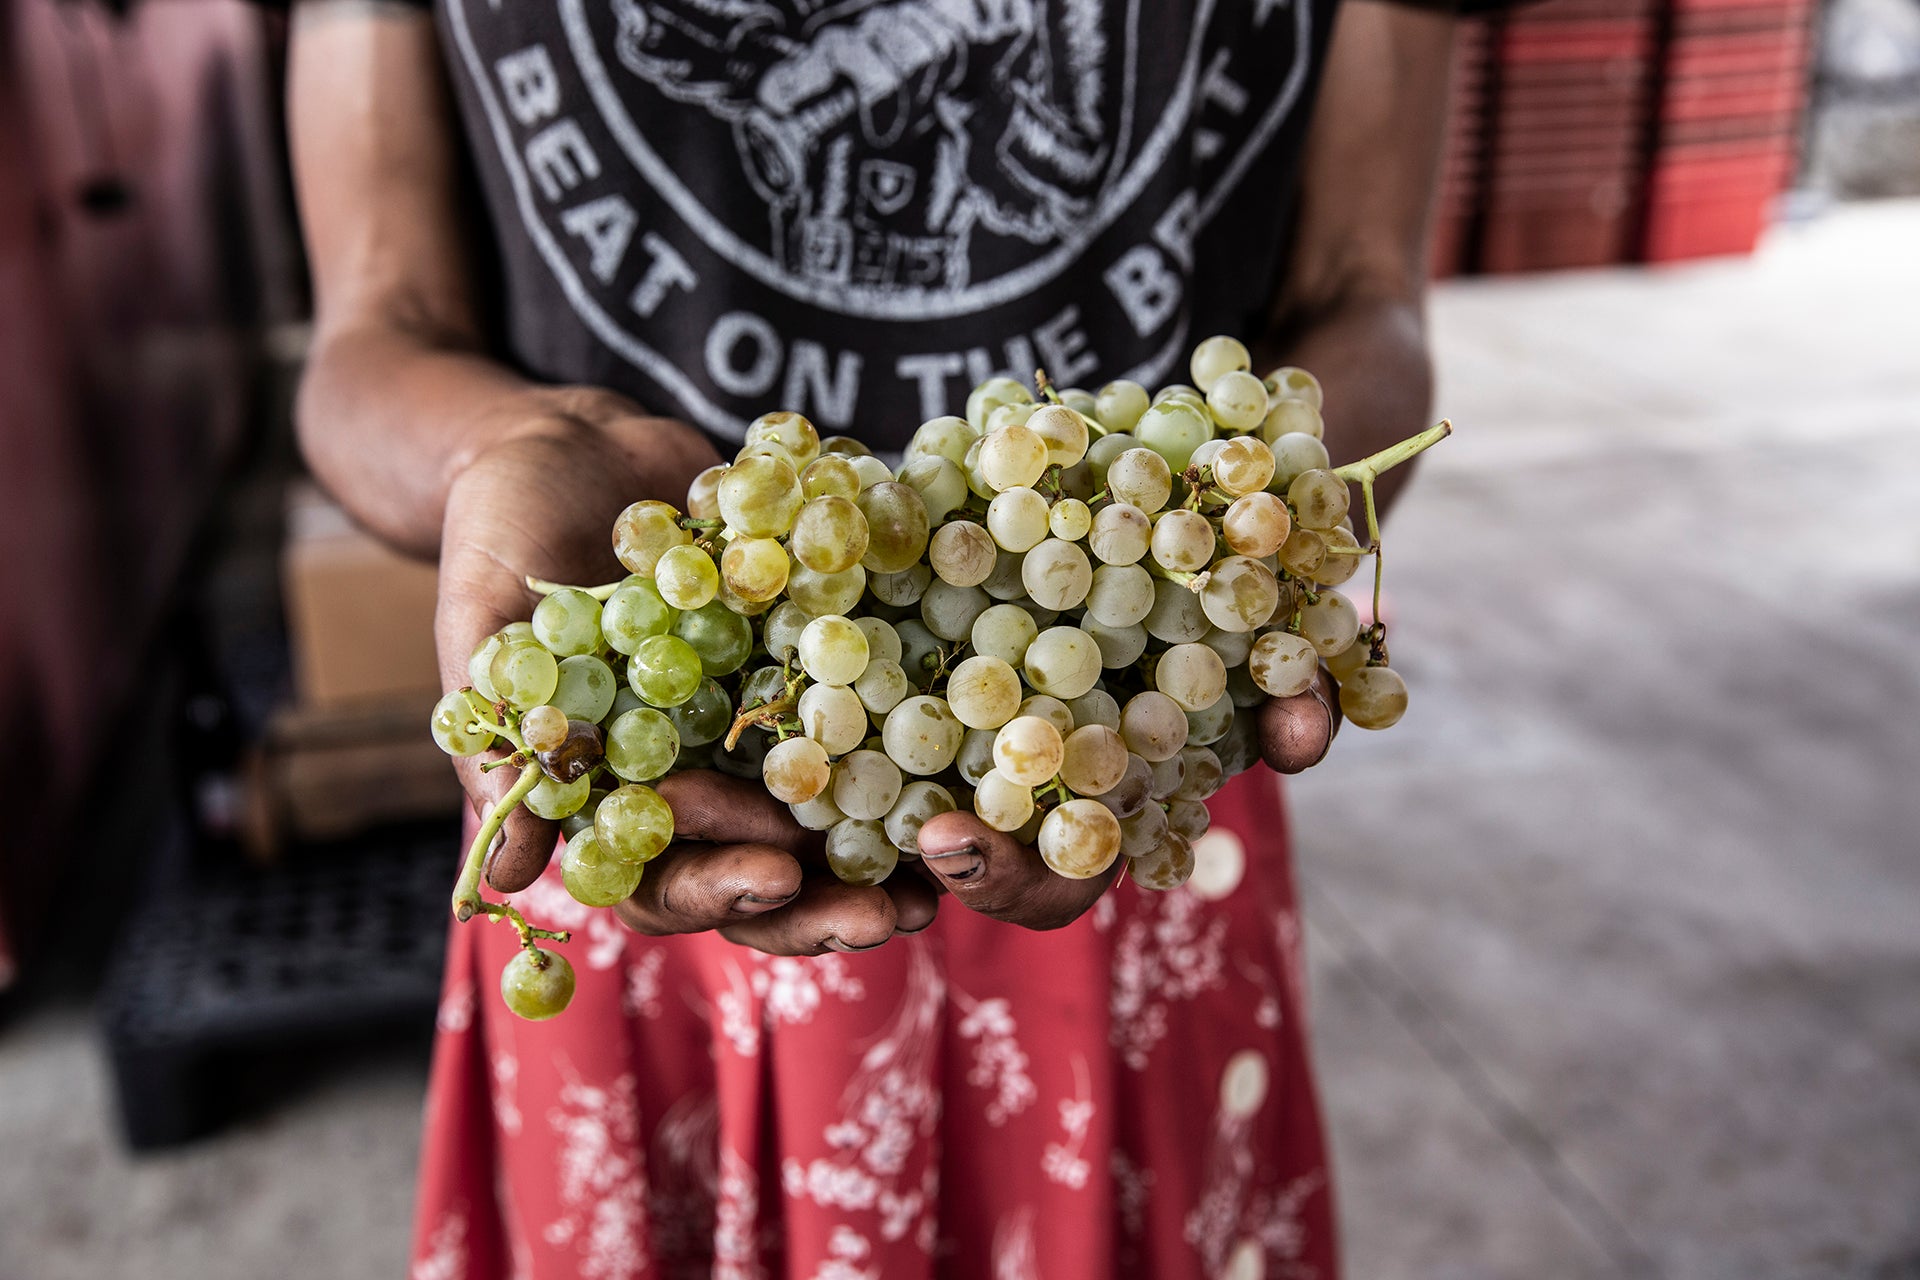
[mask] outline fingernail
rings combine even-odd
[[[734,901],[731,909],[735,914],[750,915],[762,914],[789,904],[797,894],[797,893],[778,898],[764,897],[749,893],[743,894]]]
[[[952,881],[967,881],[982,873],[985,868],[985,860],[974,847],[969,845],[941,854],[924,854],[923,859],[927,866],[945,879]]]
[[[884,945],[885,940],[862,947],[853,946],[845,943],[835,936],[829,936],[825,941],[825,945],[830,949],[837,952],[851,954],[874,950],[880,946]]]

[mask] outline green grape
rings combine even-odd
[[[594,828],[590,826],[569,837],[561,855],[562,881],[570,896],[584,905],[592,907],[611,907],[632,896],[644,876],[644,863],[624,862],[605,856]]]
[[[1196,711],[1212,705],[1225,691],[1226,667],[1219,655],[1204,644],[1186,643],[1173,646],[1162,654],[1153,671],[1156,690],[1167,695],[1185,711]]]
[[[672,768],[680,746],[678,731],[667,715],[650,708],[639,708],[625,713],[609,725],[605,737],[605,757],[608,767],[625,782],[650,782],[664,775]]]
[[[1238,554],[1261,558],[1277,554],[1291,531],[1291,516],[1285,504],[1279,497],[1267,492],[1253,492],[1236,499],[1228,508],[1221,520],[1221,532],[1228,546]]]
[[[1150,763],[1138,755],[1129,753],[1125,774],[1115,786],[1096,799],[1122,822],[1148,809],[1162,813],[1151,801],[1152,772]]]
[[[1211,824],[1210,815],[1205,805],[1197,802],[1175,800],[1169,805],[1167,813],[1170,832],[1192,841],[1206,834]]]
[[[1336,681],[1345,680],[1354,672],[1365,666],[1370,658],[1371,647],[1365,634],[1360,634],[1353,643],[1339,653],[1326,660],[1327,668]]]
[[[894,482],[894,474],[882,459],[871,456],[852,457],[851,464],[859,480],[861,493],[877,484]]]
[[[1398,722],[1404,714],[1408,701],[1408,691],[1403,679],[1397,672],[1386,666],[1365,666],[1340,682],[1339,699],[1342,713],[1358,727],[1372,730],[1385,729]]]
[[[594,828],[600,848],[607,857],[626,863],[644,863],[659,855],[671,843],[674,831],[673,813],[665,800],[649,787],[629,783],[616,789],[602,800],[596,810]]]
[[[776,458],[760,455],[745,458],[735,464],[720,480],[717,494],[722,520],[738,533],[753,537],[781,537],[787,533],[804,500],[801,482],[790,465]]]
[[[1301,636],[1282,631],[1270,631],[1258,637],[1250,654],[1247,666],[1248,674],[1264,693],[1277,698],[1293,697],[1308,690],[1318,674],[1319,654],[1310,641]]]
[[[828,495],[809,500],[796,516],[788,545],[795,559],[810,569],[823,574],[840,573],[860,563],[869,546],[869,532],[866,517],[854,501],[844,497]]]
[[[1189,744],[1210,746],[1224,737],[1233,724],[1236,709],[1230,694],[1224,694],[1212,706],[1196,712],[1187,712],[1189,731],[1187,740]],[[1230,671],[1229,682],[1233,678]]]
[[[1039,692],[1063,699],[1077,697],[1091,689],[1101,676],[1102,664],[1101,652],[1094,639],[1078,628],[1061,626],[1044,629],[1028,647],[1023,657],[1023,670],[1027,683]]]
[[[1037,407],[1024,426],[1041,441],[1046,451],[1045,464],[1064,468],[1075,466],[1085,457],[1090,441],[1090,432],[1087,422],[1079,413],[1063,404],[1050,404]]]
[[[493,686],[490,677],[491,663],[505,643],[504,634],[497,632],[482,640],[470,653],[467,670],[470,682],[478,693],[489,703],[496,703],[503,700]]]
[[[1268,397],[1264,386],[1259,379],[1243,371],[1232,371],[1221,376],[1206,393],[1206,404],[1213,420],[1225,429],[1238,432],[1253,431],[1261,425],[1268,412]]]
[[[1143,625],[1137,624],[1121,627],[1108,627],[1090,618],[1081,620],[1081,629],[1096,642],[1099,649],[1102,667],[1111,670],[1123,669],[1130,666],[1143,655],[1150,640],[1149,634]]]
[[[997,553],[994,570],[980,586],[995,600],[1006,602],[1016,601],[1024,598],[1025,590],[1021,575],[1023,554],[1003,550]]]
[[[1139,383],[1125,380],[1117,380],[1104,385],[1096,395],[1095,413],[1102,426],[1112,433],[1129,433],[1150,404],[1148,392]]]
[[[932,535],[928,552],[929,567],[942,581],[958,586],[978,586],[991,574],[997,558],[997,548],[991,534],[980,524],[964,520],[956,520],[943,525]]]
[[[485,750],[493,743],[494,735],[487,730],[469,731],[468,726],[480,720],[464,693],[456,691],[443,695],[434,706],[430,720],[430,729],[436,743],[448,754],[455,757],[470,757]],[[564,735],[564,717],[561,730]]]
[[[918,687],[925,688],[931,680],[944,646],[917,618],[900,621],[896,628],[902,649],[900,664],[910,680]]]
[[[897,573],[914,566],[926,551],[930,534],[927,508],[919,493],[911,487],[889,480],[872,485],[861,492],[856,502],[868,525],[868,546],[861,563],[870,572]]]
[[[1137,564],[1103,564],[1092,572],[1085,600],[1086,617],[1106,627],[1125,627],[1142,621],[1152,609],[1155,597],[1153,577]]]
[[[539,818],[556,821],[565,818],[578,811],[587,801],[591,787],[590,775],[583,774],[570,782],[562,782],[543,774],[524,800],[525,807]]]
[[[921,618],[930,631],[943,640],[957,642],[968,640],[974,622],[992,603],[992,599],[979,587],[958,587],[934,578],[928,585],[919,603]]]
[[[1251,632],[1266,624],[1276,611],[1279,597],[1279,584],[1274,574],[1259,561],[1245,556],[1230,556],[1216,563],[1199,595],[1202,611],[1212,624],[1224,631]]]
[[[882,743],[886,755],[906,773],[923,776],[938,774],[951,765],[959,749],[966,730],[944,698],[918,695],[902,700],[888,712],[882,730]]]
[[[965,735],[955,761],[955,768],[969,786],[977,786],[987,773],[993,769],[992,749],[998,726],[991,728],[981,728],[969,729]]]
[[[1064,756],[1063,736],[1057,726],[1049,720],[1038,716],[1017,716],[1001,727],[996,737],[993,750],[995,770],[1011,782],[1030,788],[1046,785],[1059,773]]]
[[[812,616],[843,615],[855,609],[867,589],[868,577],[866,570],[860,564],[838,574],[819,574],[796,563],[791,569],[787,587],[788,598]]]
[[[780,699],[786,692],[787,677],[780,667],[762,666],[754,670],[742,681],[739,700],[741,708],[751,708],[765,705]]]
[[[517,952],[501,971],[501,996],[512,1012],[528,1021],[548,1020],[563,1011],[571,1001],[575,986],[575,975],[569,962],[557,952],[537,947],[527,947]]]
[[[866,639],[858,627],[842,615],[814,618],[803,632],[798,647],[799,660],[810,679],[826,684],[851,685],[865,669],[869,658]]]
[[[980,431],[965,419],[949,415],[932,419],[920,425],[905,451],[905,457],[909,460],[927,457],[943,457],[963,468],[968,450],[980,437]]]
[[[842,882],[858,886],[877,886],[892,873],[898,862],[899,852],[887,835],[883,823],[878,820],[858,820],[850,818],[834,825],[826,834],[826,856],[829,867]]]
[[[1049,512],[1049,530],[1054,537],[1071,542],[1082,540],[1090,533],[1093,519],[1091,510],[1084,501],[1071,497],[1061,499],[1052,505]]]
[[[1096,485],[1105,487],[1112,462],[1122,454],[1133,448],[1140,447],[1139,441],[1128,432],[1113,432],[1093,442],[1089,449],[1086,464]]]
[[[1104,507],[1095,515],[1088,545],[1095,558],[1108,565],[1129,565],[1137,562],[1146,555],[1150,545],[1153,524],[1142,509],[1122,501]]]
[[[519,712],[547,702],[553,693],[558,681],[558,665],[552,654],[535,640],[508,642],[495,653],[489,672],[490,682],[501,698]]]
[[[1183,755],[1177,754],[1169,759],[1155,763],[1152,767],[1153,773],[1152,798],[1157,802],[1167,803],[1183,783],[1186,766]]]
[[[1195,388],[1203,394],[1209,393],[1221,378],[1233,372],[1244,372],[1250,368],[1250,356],[1246,347],[1232,336],[1216,335],[1205,339],[1194,347],[1189,364],[1189,371]]]
[[[977,430],[984,429],[987,418],[993,411],[1007,404],[1032,404],[1032,395],[1025,385],[1010,377],[993,377],[982,382],[970,393],[966,405],[966,420]]]
[[[520,719],[519,728],[522,739],[531,750],[537,752],[555,750],[565,742],[569,726],[567,714],[560,708],[550,704],[530,709]]]
[[[1130,751],[1151,764],[1170,758],[1186,745],[1188,726],[1184,711],[1171,697],[1157,691],[1150,690],[1132,696],[1122,709],[1120,731]]]
[[[731,543],[723,554],[721,564],[721,581],[727,589],[740,599],[752,603],[771,602],[784,590],[789,572],[787,549],[776,539],[740,538]]]
[[[1224,441],[1209,463],[1214,485],[1235,498],[1261,492],[1271,479],[1274,467],[1272,450],[1257,438],[1243,436]]]
[[[853,620],[867,639],[870,661],[882,659],[898,662],[902,651],[898,633],[888,621],[871,615]]]
[[[856,692],[848,686],[816,684],[806,689],[798,699],[797,716],[807,737],[819,743],[830,756],[840,756],[857,748],[866,736],[868,723],[865,707]]]
[[[1062,759],[1058,771],[1062,781],[1077,795],[1091,797],[1103,795],[1117,785],[1125,774],[1129,752],[1116,729],[1103,724],[1090,723],[1073,730],[1064,740]]]
[[[1179,759],[1184,763],[1183,780],[1173,795],[1173,800],[1203,802],[1216,793],[1225,780],[1224,768],[1217,754],[1203,746],[1190,743],[1182,749]]]
[[[1275,463],[1274,473],[1267,486],[1268,491],[1283,494],[1298,475],[1309,470],[1326,469],[1330,466],[1328,451],[1319,438],[1303,433],[1285,433],[1268,441]]]
[[[883,828],[888,839],[901,854],[913,857],[920,856],[918,836],[925,823],[938,814],[955,811],[956,805],[954,798],[947,788],[933,782],[918,780],[904,785],[900,796],[883,820]]]
[[[1225,630],[1216,626],[1208,631],[1200,641],[1219,655],[1226,667],[1231,668],[1244,666],[1247,662],[1256,634],[1252,631]]]
[[[735,464],[749,457],[763,456],[780,461],[797,473],[798,467],[791,455],[786,449],[776,442],[764,441],[745,443],[735,452]]]
[[[1353,533],[1346,529],[1337,527],[1322,534],[1326,547],[1321,563],[1314,573],[1315,581],[1324,586],[1338,586],[1350,580],[1359,569],[1363,556],[1358,554],[1359,544]]]
[[[977,654],[957,664],[949,675],[946,694],[952,712],[964,726],[975,729],[997,728],[1011,720],[1018,711],[1022,693],[1020,677],[1010,663],[999,656]]]
[[[1049,509],[1045,498],[1033,489],[1013,486],[997,494],[989,505],[986,517],[986,528],[998,546],[1010,552],[1023,553],[1047,537],[1049,525]]]
[[[823,438],[821,444],[823,454],[839,454],[850,459],[870,454],[868,447],[856,438],[838,435]]]
[[[837,496],[851,501],[861,490],[860,475],[848,459],[838,454],[824,454],[805,469],[801,476],[803,500],[811,500],[825,496]]]
[[[1144,889],[1163,892],[1178,888],[1191,878],[1196,864],[1192,844],[1184,837],[1167,830],[1165,816],[1157,807],[1152,811],[1158,820],[1158,831],[1153,837],[1154,843],[1148,851],[1130,858],[1128,870],[1130,877]]]
[[[732,703],[725,689],[713,678],[704,678],[692,697],[665,713],[675,729],[681,747],[698,747],[707,745],[722,738],[731,726],[733,715]]]
[[[1286,365],[1273,371],[1264,380],[1270,394],[1278,399],[1296,399],[1305,401],[1317,409],[1323,408],[1324,404],[1321,385],[1315,376],[1305,369]]]
[[[1017,711],[1017,716],[1042,718],[1051,723],[1063,738],[1076,727],[1066,701],[1044,694],[1036,694],[1024,699]]]
[[[677,636],[656,636],[643,641],[629,661],[627,674],[632,690],[651,706],[661,708],[676,706],[688,699],[698,687],[703,673],[700,657],[691,645]]]
[[[1213,528],[1209,521],[1197,512],[1178,508],[1161,513],[1155,521],[1150,541],[1150,549],[1154,560],[1164,568],[1179,572],[1194,572],[1204,568],[1211,562],[1215,543]]]
[[[822,794],[831,782],[833,771],[826,751],[819,743],[808,737],[794,737],[778,743],[768,751],[762,763],[762,779],[769,793],[777,799],[789,804],[804,803]]]
[[[1287,434],[1302,434],[1317,439],[1324,439],[1324,425],[1319,409],[1307,401],[1295,399],[1271,400],[1269,411],[1258,430],[1259,438],[1270,443]]]
[[[674,547],[662,555],[655,568],[655,584],[664,601],[675,608],[682,610],[696,609],[713,600],[720,586],[720,576],[709,553],[697,546]]]
[[[1118,702],[1105,688],[1097,686],[1087,693],[1068,701],[1067,706],[1073,724],[1077,726],[1104,725],[1110,728],[1118,729],[1120,709]]]
[[[1030,598],[1045,609],[1060,611],[1078,607],[1086,598],[1090,588],[1093,572],[1085,552],[1075,543],[1057,538],[1049,538],[1032,549],[1025,557],[1022,567],[1022,581]]]
[[[559,825],[562,840],[570,841],[583,830],[591,831],[595,812],[599,803],[608,792],[597,788],[590,791],[587,799],[580,809],[560,820]]]
[[[548,700],[549,704],[572,720],[596,723],[605,718],[614,701],[620,683],[611,668],[598,657],[580,655],[563,659],[558,665],[558,674],[555,688]]]
[[[1324,557],[1327,544],[1323,536],[1317,532],[1296,528],[1291,531],[1276,554],[1280,565],[1296,577],[1311,578],[1318,569]]]
[[[902,786],[901,769],[881,751],[861,749],[849,753],[834,766],[832,784],[834,804],[851,818],[879,820],[889,811],[897,799]]]
[[[714,520],[719,518],[718,489],[719,481],[728,469],[728,464],[720,463],[701,471],[690,484],[687,496],[687,515],[700,520]]]
[[[763,627],[762,642],[768,655],[778,662],[791,658],[796,650],[799,636],[812,617],[795,601],[787,600],[775,606],[766,617]]]
[[[984,824],[997,831],[1014,832],[1023,826],[1035,812],[1031,789],[1007,778],[996,769],[988,771],[978,782],[974,796],[974,812]]]
[[[1320,592],[1315,599],[1302,606],[1299,612],[1299,633],[1312,644],[1320,658],[1329,658],[1339,653],[1353,643],[1359,632],[1359,620],[1357,610],[1350,600],[1338,591],[1327,589]]]
[[[1056,873],[1070,878],[1089,879],[1106,871],[1119,856],[1121,836],[1119,822],[1109,810],[1092,799],[1076,799],[1065,802],[1048,812],[1040,827],[1036,844],[1043,860]]]
[[[1167,502],[1171,494],[1172,472],[1167,459],[1154,449],[1142,447],[1128,450],[1113,460],[1106,473],[1106,485],[1114,501],[1137,507],[1144,515],[1158,512]]]
[[[544,597],[533,611],[532,622],[535,638],[557,657],[592,654],[601,646],[601,632],[599,621],[602,607],[599,601],[583,590],[567,587],[553,592]]]
[[[1187,587],[1164,579],[1154,582],[1155,601],[1143,623],[1146,630],[1153,638],[1172,644],[1200,640],[1210,627],[1199,596]]]
[[[1287,499],[1295,514],[1296,523],[1305,528],[1318,531],[1333,529],[1347,513],[1351,497],[1346,483],[1330,470],[1312,469],[1296,475],[1287,487]]]
[[[743,666],[753,649],[753,626],[748,620],[716,601],[695,610],[683,613],[675,624],[673,634],[692,648],[699,662],[701,674],[712,677],[729,675]]]
[[[795,820],[805,829],[814,832],[824,832],[847,818],[833,803],[830,792],[823,792],[811,800],[788,806]]]
[[[930,523],[937,524],[966,502],[969,492],[965,471],[956,463],[943,457],[913,459],[900,470],[899,480],[920,494],[927,511]]]
[[[1252,679],[1245,668],[1229,671],[1228,686],[1228,695],[1237,708],[1257,707],[1268,697]]]
[[[1186,402],[1171,400],[1150,407],[1135,426],[1133,433],[1145,447],[1160,455],[1172,471],[1177,472],[1185,469],[1195,448],[1213,435],[1213,425],[1203,403],[1198,407]]]
[[[642,640],[651,636],[667,634],[677,617],[679,612],[666,603],[651,580],[637,579],[618,587],[601,609],[600,626],[607,644],[615,651],[630,656]]]
[[[865,710],[872,716],[884,716],[910,694],[914,688],[896,659],[870,658],[867,666],[853,686],[855,692]]]
[[[631,573],[652,577],[660,557],[671,548],[692,542],[692,533],[678,524],[679,512],[667,503],[648,500],[631,504],[617,517],[611,538],[616,556]]]
[[[781,447],[797,467],[804,468],[821,456],[821,442],[817,429],[805,416],[791,411],[779,411],[760,416],[749,425],[743,440],[745,444],[772,443]]]
[[[989,415],[984,427],[983,436],[989,436],[999,429],[1009,426],[1024,426],[1040,406],[1038,403],[1030,403],[1002,405]]]
[[[1165,810],[1157,804],[1147,804],[1130,816],[1119,819],[1122,833],[1121,855],[1130,859],[1151,858],[1160,847],[1168,833]],[[1138,866],[1132,869],[1137,876]]]
[[[978,458],[979,471],[989,486],[997,491],[1034,485],[1048,466],[1048,446],[1038,433],[1021,423],[1009,423],[993,430],[983,437]]]
[[[931,569],[923,564],[916,564],[899,573],[879,573],[871,576],[868,589],[873,598],[887,605],[902,608],[918,604],[934,578]]]
[[[1013,604],[996,604],[983,611],[975,620],[969,638],[977,657],[994,657],[1011,666],[1016,666],[1023,661],[1027,649],[1040,630],[1034,619],[1023,609]]]

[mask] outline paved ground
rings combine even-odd
[[[1314,964],[1318,1043],[1354,1280],[1578,1280],[1600,1276],[1803,1280],[1920,1278],[1920,726],[1920,254],[1920,205],[1860,209],[1778,236],[1755,263],[1449,286],[1435,302],[1444,405],[1462,432],[1438,452],[1390,533],[1397,661],[1413,682],[1416,708],[1393,734],[1343,736],[1337,761],[1294,787]],[[0,1034],[0,1280],[376,1277],[400,1274],[423,1061],[414,1048],[293,1074],[286,1106],[215,1141],[166,1158],[131,1163],[114,1147],[85,1014],[53,1006]]]

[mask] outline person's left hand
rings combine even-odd
[[[995,831],[971,813],[955,812],[938,815],[927,822],[918,837],[923,863],[935,882],[967,907],[998,920],[1036,930],[1052,930],[1072,923],[1095,904],[1122,872],[1126,859],[1120,858],[1104,873],[1083,881],[1062,876],[1049,869],[1036,850],[1017,841],[1011,834]],[[1324,670],[1313,688],[1292,698],[1268,700],[1259,710],[1259,732],[1264,762],[1281,773],[1297,774],[1325,757],[1340,723],[1337,696]]]

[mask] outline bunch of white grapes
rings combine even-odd
[[[1190,383],[1158,390],[1119,380],[1093,393],[992,377],[969,395],[965,414],[925,422],[895,468],[849,437],[822,438],[801,414],[774,412],[753,421],[735,458],[696,477],[682,510],[653,499],[628,506],[611,531],[626,580],[596,588],[549,585],[531,618],[485,639],[469,660],[470,688],[445,695],[433,712],[434,737],[452,755],[476,755],[506,740],[525,772],[496,817],[518,803],[561,825],[563,883],[582,904],[608,906],[631,894],[674,833],[672,810],[648,784],[674,771],[707,767],[762,781],[806,829],[824,832],[826,861],[844,882],[874,886],[918,854],[919,829],[935,815],[961,808],[1032,847],[1061,876],[1099,877],[1122,858],[1139,885],[1169,890],[1189,878],[1214,791],[1260,759],[1253,712],[1265,698],[1301,695],[1328,669],[1348,721],[1385,729],[1405,711],[1406,685],[1386,663],[1383,636],[1339,590],[1375,547],[1369,472],[1336,474],[1323,441],[1320,384],[1301,368],[1255,376],[1241,342],[1213,336],[1193,350]],[[557,981],[531,940],[503,986],[520,1012],[550,1017]],[[1364,546],[1349,515],[1350,477],[1368,486]],[[467,913],[512,914],[478,902],[476,873],[462,880]]]

